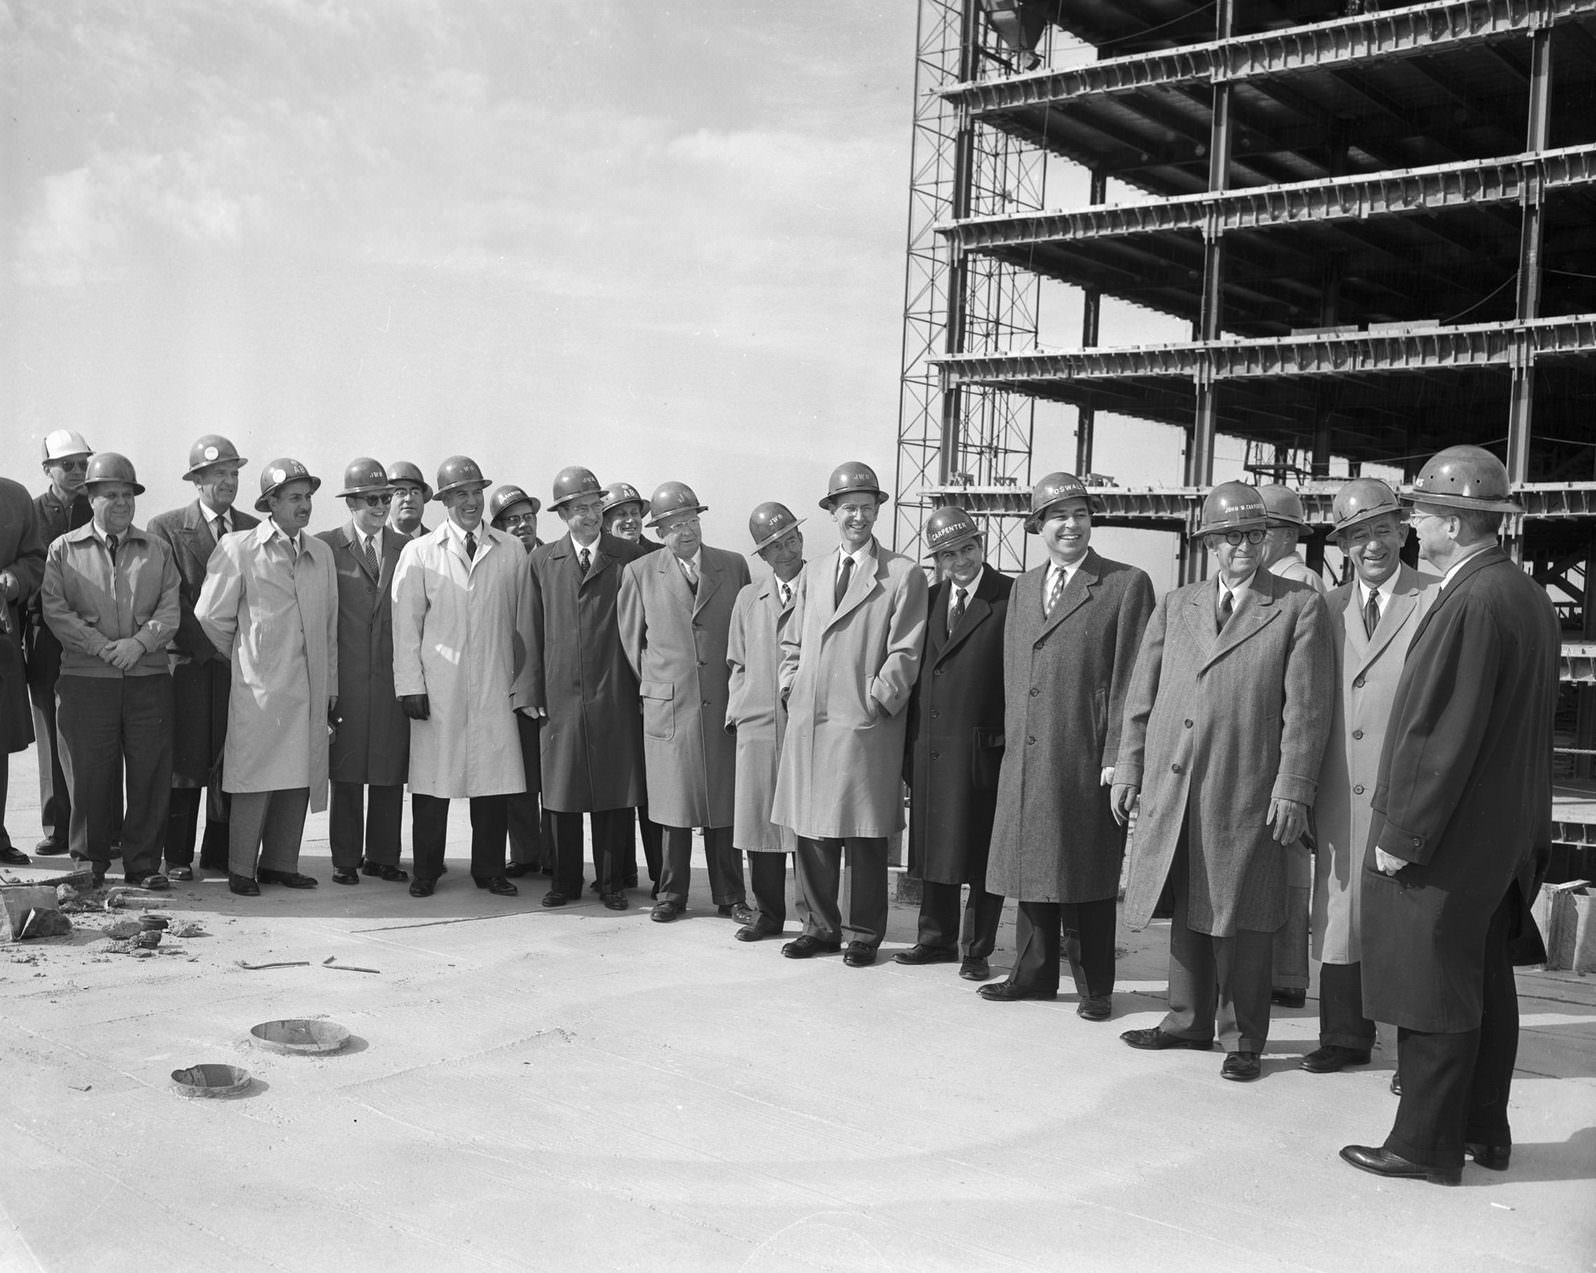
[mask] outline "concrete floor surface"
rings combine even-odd
[[[1,947],[0,1269],[9,1270],[832,1270],[1099,1270],[1596,1269],[1596,980],[1526,972],[1512,1170],[1503,1175],[1468,1166],[1461,1189],[1380,1180],[1340,1163],[1341,1144],[1380,1143],[1394,1110],[1388,1062],[1327,1077],[1294,1068],[1316,1041],[1316,1004],[1278,1016],[1260,1083],[1221,1082],[1219,1053],[1133,1053],[1116,1036],[1161,1016],[1166,925],[1126,935],[1114,1021],[1091,1025],[1074,1016],[1074,1002],[987,1004],[950,966],[845,968],[839,958],[786,961],[777,942],[735,943],[733,921],[716,917],[700,871],[689,916],[668,927],[648,922],[646,889],[623,914],[590,903],[544,912],[541,877],[524,878],[519,899],[496,899],[470,886],[464,807],[451,836],[451,869],[433,899],[411,900],[402,884],[331,885],[323,820],[313,819],[303,865],[324,882],[313,894],[268,887],[260,899],[233,898],[220,878],[176,888],[159,909],[201,922],[209,936],[169,940],[148,959],[114,952],[86,916],[73,937]],[[321,1015],[352,1030],[351,1046],[327,1058],[267,1054],[247,1042],[256,1022]],[[246,1066],[255,1084],[232,1099],[183,1099],[169,1072],[205,1061]],[[886,953],[913,942],[914,908],[895,904]],[[236,961],[309,960],[304,966],[247,972]],[[35,815],[14,807],[8,822],[20,844]],[[1013,932],[1006,921],[994,967],[1006,968]],[[324,967],[328,957],[378,973]]]

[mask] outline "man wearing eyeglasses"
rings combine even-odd
[[[338,658],[340,698],[329,754],[330,797],[329,836],[335,884],[358,885],[362,873],[390,883],[410,878],[399,865],[404,784],[408,773],[409,722],[396,698],[393,674],[392,579],[401,552],[409,541],[386,525],[393,494],[382,463],[362,456],[346,465],[342,497],[351,516],[348,524],[318,535],[333,551],[338,587]]]
[[[422,519],[426,504],[433,498],[432,488],[426,483],[418,466],[409,460],[400,460],[387,465],[386,470],[392,487],[393,497],[388,523],[397,533],[408,539],[417,539],[430,532]]]
[[[1269,1027],[1272,938],[1287,918],[1287,851],[1305,832],[1331,724],[1334,694],[1334,654],[1326,605],[1316,590],[1262,570],[1268,511],[1256,488],[1238,481],[1218,484],[1205,499],[1196,535],[1214,559],[1216,577],[1171,591],[1160,600],[1144,634],[1125,704],[1111,796],[1116,817],[1125,822],[1141,796],[1125,898],[1125,921],[1133,930],[1146,927],[1167,881],[1175,898],[1170,933],[1169,1011],[1158,1026],[1125,1031],[1121,1038],[1133,1048],[1209,1050],[1217,1036],[1227,1052],[1220,1076],[1237,1082],[1258,1079]]]
[[[32,709],[39,782],[43,836],[34,849],[41,857],[67,853],[72,805],[57,724],[56,692],[63,647],[42,616],[42,593],[36,593],[29,605],[23,644]],[[90,522],[92,514],[84,489],[87,466],[93,452],[81,433],[65,429],[51,432],[44,440],[42,468],[50,484],[34,501],[41,538],[46,550],[56,539]],[[113,838],[120,840],[119,825]]]

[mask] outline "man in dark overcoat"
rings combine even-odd
[[[987,891],[987,862],[1003,748],[1003,634],[1013,580],[987,565],[982,530],[964,509],[952,506],[933,511],[924,528],[924,541],[941,578],[930,590],[919,674],[908,707],[905,776],[910,788],[909,870],[922,881],[916,944],[894,956],[896,963],[914,965],[961,961],[960,975],[969,980],[987,979],[1004,897]],[[960,889],[967,884],[969,891],[960,938]]]
[[[562,518],[569,533],[531,553],[532,629],[529,640],[530,701],[544,718],[540,732],[544,808],[552,812],[557,870],[542,905],[555,908],[581,899],[583,865],[582,813],[590,815],[595,871],[602,895],[617,895],[624,887],[624,857],[631,844],[633,810],[643,795],[642,747],[637,678],[622,647],[616,610],[623,566],[644,553],[639,547],[602,533],[603,488],[590,470],[570,466],[556,475],[549,508]]]
[[[165,874],[174,882],[192,880],[201,797],[206,796],[206,825],[199,853],[199,866],[220,872],[228,871],[230,801],[221,784],[220,767],[225,743],[231,687],[231,663],[210,641],[195,616],[195,606],[207,577],[208,562],[222,535],[256,528],[259,519],[235,506],[240,470],[247,463],[230,440],[219,435],[203,435],[191,445],[184,479],[195,485],[196,501],[149,519],[148,533],[168,543],[179,572],[180,626],[170,648],[176,659],[172,675],[174,707],[172,785],[164,841]]]
[[[36,593],[28,607],[24,646],[29,691],[32,702],[43,836],[34,849],[41,856],[67,853],[71,818],[71,797],[63,762],[63,745],[58,733],[56,691],[62,658],[62,646],[42,615],[42,593]],[[92,515],[83,484],[92,450],[81,433],[66,429],[53,431],[44,438],[42,467],[50,486],[34,499],[41,538],[46,550],[56,539],[90,522]],[[118,796],[112,840],[121,841],[121,801]]]
[[[31,859],[15,847],[5,827],[5,817],[10,753],[26,750],[34,738],[22,653],[22,609],[39,588],[43,577],[45,558],[34,502],[20,483],[0,477],[0,865],[27,865]]]
[[[686,911],[690,885],[693,829],[701,827],[712,900],[720,913],[750,924],[755,916],[747,907],[741,857],[733,845],[735,741],[725,730],[729,674],[727,646],[732,611],[738,591],[751,577],[743,556],[702,543],[700,514],[707,510],[688,485],[674,481],[661,484],[651,496],[649,527],[659,534],[667,549],[629,563],[623,572],[618,607],[622,644],[640,684],[646,788],[651,810],[664,831],[664,854],[653,921],[670,923]]]
[[[1125,920],[1132,929],[1146,927],[1167,880],[1175,902],[1170,931],[1169,1011],[1158,1027],[1129,1030],[1120,1037],[1132,1047],[1210,1049],[1216,1034],[1228,1052],[1220,1075],[1235,1082],[1257,1079],[1269,1030],[1272,936],[1287,921],[1287,847],[1304,834],[1329,733],[1334,694],[1334,657],[1325,602],[1316,591],[1261,568],[1267,509],[1254,486],[1226,481],[1207,494],[1197,530],[1217,562],[1218,577],[1173,590],[1161,599],[1148,623],[1125,702],[1112,794],[1116,816],[1126,820],[1141,793],[1125,896]]]
[[[399,866],[404,790],[408,769],[410,727],[395,694],[391,584],[399,557],[409,540],[386,525],[393,496],[384,465],[371,457],[359,457],[346,466],[341,497],[350,511],[350,521],[318,536],[333,549],[338,589],[338,659],[340,690],[338,718],[329,751],[330,803],[328,828],[335,884],[358,885],[361,873],[390,882],[406,882],[409,874]]]
[[[987,886],[993,893],[1017,898],[1016,961],[1006,981],[982,988],[982,997],[998,1001],[1056,997],[1059,978],[1061,928],[1070,934],[1065,949],[1077,990],[1077,1015],[1094,1022],[1110,1018],[1115,977],[1115,931],[1124,834],[1110,807],[1110,787],[1120,743],[1121,713],[1143,631],[1154,606],[1152,583],[1143,571],[1102,557],[1091,549],[1092,506],[1086,487],[1075,475],[1060,472],[1045,477],[1035,486],[1027,530],[1041,536],[1049,561],[1019,578],[1010,602],[1004,649],[1005,751]]]
[[[1389,1177],[1424,1177],[1435,1183],[1459,1184],[1465,1153],[1481,1166],[1505,1171],[1512,1151],[1508,1111],[1519,1031],[1514,962],[1539,962],[1546,955],[1528,908],[1551,849],[1551,762],[1560,647],[1559,623],[1548,596],[1495,542],[1503,514],[1523,511],[1512,501],[1505,466],[1482,447],[1460,446],[1441,451],[1424,466],[1410,492],[1421,557],[1443,575],[1438,595],[1419,625],[1398,682],[1373,800],[1374,817],[1363,875],[1363,998],[1370,1017],[1397,1025],[1402,1081],[1400,1106],[1384,1145],[1343,1147],[1342,1158],[1360,1169]]]

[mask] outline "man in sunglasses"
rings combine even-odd
[[[333,551],[338,587],[338,630],[339,708],[329,752],[330,798],[329,831],[334,884],[359,885],[361,873],[394,883],[410,878],[399,865],[404,783],[408,770],[410,724],[394,693],[391,583],[399,555],[409,540],[386,525],[394,496],[384,466],[372,457],[359,457],[345,466],[342,498],[351,515],[348,524],[318,535]]]
[[[1132,930],[1146,927],[1167,881],[1175,899],[1170,934],[1169,1011],[1157,1026],[1126,1031],[1121,1037],[1133,1048],[1209,1050],[1217,1034],[1227,1053],[1220,1076],[1237,1082],[1257,1079],[1269,1026],[1273,935],[1287,919],[1287,851],[1304,833],[1330,731],[1335,691],[1333,646],[1328,611],[1316,590],[1262,570],[1268,510],[1254,486],[1226,481],[1207,495],[1195,537],[1207,545],[1218,577],[1176,589],[1162,597],[1145,632],[1126,699],[1111,795],[1115,815],[1124,823],[1141,795],[1126,892],[1124,917]]]

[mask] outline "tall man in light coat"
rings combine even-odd
[[[728,697],[727,643],[732,610],[739,590],[751,579],[742,556],[701,543],[700,515],[708,509],[686,483],[665,482],[651,495],[649,528],[657,530],[667,550],[634,560],[624,568],[618,600],[618,619],[623,649],[638,678],[641,696],[645,774],[651,816],[664,828],[662,872],[652,920],[670,923],[685,911],[690,887],[693,828],[703,828],[711,896],[721,913],[751,924],[754,915],[747,907],[740,853],[733,846],[735,742],[724,730]]]
[[[515,896],[519,889],[506,877],[507,797],[526,788],[516,714],[532,711],[525,634],[531,625],[529,585],[525,551],[516,538],[483,522],[485,479],[474,459],[454,455],[439,465],[435,497],[447,511],[442,526],[404,545],[393,580],[394,690],[410,723],[409,781],[412,804],[413,898],[431,896],[443,869],[450,799],[468,798],[472,829],[471,874],[476,886],[499,896]]]
[[[1117,900],[1126,833],[1114,818],[1110,797],[1119,747],[1122,712],[1139,645],[1154,605],[1154,590],[1144,571],[1102,557],[1091,548],[1093,507],[1087,489],[1075,474],[1053,473],[1036,483],[1026,529],[1040,535],[1049,560],[1018,579],[1010,603],[1003,648],[1006,709],[1002,721],[1006,742],[987,885],[993,894],[1017,898],[1016,960],[1007,980],[981,989],[982,998],[1000,1001],[1057,996],[1062,929],[1070,935],[1065,948],[1077,993],[1077,1015],[1098,1022],[1112,1016]]]
[[[749,583],[738,594],[728,633],[727,660],[730,672],[725,727],[736,735],[736,770],[733,845],[748,855],[749,880],[757,916],[734,934],[739,941],[750,942],[781,935],[786,919],[786,856],[796,851],[797,839],[791,829],[777,825],[771,818],[781,745],[788,713],[780,695],[781,637],[793,611],[805,566],[801,521],[786,506],[772,500],[758,505],[748,518],[755,551],[771,569],[770,577]]]
[[[1388,1177],[1422,1177],[1441,1184],[1459,1184],[1465,1153],[1483,1168],[1507,1170],[1513,1145],[1508,1115],[1518,1036],[1518,1009],[1513,964],[1543,961],[1546,953],[1528,909],[1550,853],[1552,805],[1551,761],[1560,646],[1560,626],[1548,596],[1495,542],[1503,513],[1518,512],[1502,462],[1483,448],[1462,445],[1439,452],[1422,469],[1409,495],[1422,559],[1443,574],[1438,594],[1419,624],[1397,685],[1373,799],[1374,816],[1362,878],[1364,1002],[1370,1017],[1397,1025],[1403,1091],[1394,1123],[1382,1146],[1345,1146],[1340,1155],[1354,1167]]]
[[[44,567],[44,553],[35,506],[22,484],[0,477],[0,865],[27,865],[31,859],[14,845],[5,827],[10,753],[24,751],[33,743],[33,729],[22,654],[23,608],[41,584]]]
[[[1361,876],[1370,828],[1377,770],[1393,699],[1406,654],[1439,580],[1401,563],[1399,554],[1407,536],[1407,519],[1392,488],[1377,479],[1359,477],[1345,483],[1333,500],[1334,535],[1353,566],[1354,578],[1331,594],[1328,603],[1338,676],[1330,742],[1326,749],[1314,811],[1315,869],[1311,924],[1314,957],[1320,960],[1319,1047],[1304,1056],[1300,1068],[1317,1074],[1368,1063],[1377,1030],[1363,1009],[1361,965]]]
[[[264,883],[311,889],[318,881],[297,870],[305,815],[326,808],[330,724],[338,713],[337,573],[330,547],[305,531],[320,482],[299,460],[282,457],[263,468],[257,510],[270,516],[255,528],[226,535],[214,551],[194,615],[215,647],[232,662],[229,717],[223,764],[223,788],[231,794],[229,886],[234,893],[255,897]]]
[[[592,471],[575,465],[556,474],[549,508],[564,520],[568,533],[531,554],[532,624],[529,650],[530,701],[545,718],[540,731],[544,807],[552,813],[557,864],[553,885],[541,901],[545,907],[559,907],[581,899],[583,865],[582,813],[590,814],[595,871],[605,903],[614,910],[624,908],[625,859],[631,851],[633,810],[643,795],[643,765],[637,677],[623,650],[616,612],[622,569],[645,550],[602,532],[603,488]]]
[[[1220,1075],[1237,1082],[1257,1079],[1269,1027],[1272,936],[1287,919],[1287,848],[1305,832],[1330,727],[1334,695],[1334,658],[1325,603],[1317,592],[1260,569],[1267,511],[1255,487],[1227,481],[1205,497],[1198,532],[1218,564],[1218,577],[1174,590],[1161,599],[1148,623],[1126,698],[1111,798],[1117,816],[1124,821],[1141,795],[1125,899],[1126,923],[1135,930],[1146,926],[1167,879],[1175,899],[1170,934],[1169,1011],[1158,1027],[1126,1031],[1121,1037],[1132,1047],[1210,1049],[1216,1033],[1228,1053]]]
[[[950,506],[935,510],[924,525],[924,544],[941,577],[929,592],[921,668],[909,703],[905,773],[910,790],[909,867],[922,883],[916,944],[894,956],[894,962],[910,966],[959,961],[962,978],[986,980],[1004,899],[986,888],[987,865],[1003,750],[1003,637],[1013,580],[986,564],[984,535],[965,509]],[[960,937],[960,892],[967,885],[968,895]]]
[[[363,873],[392,883],[410,878],[399,865],[404,786],[408,770],[409,723],[397,699],[394,684],[391,584],[401,551],[409,541],[386,525],[393,494],[383,465],[372,457],[359,457],[346,465],[341,493],[351,520],[319,536],[333,551],[338,581],[339,713],[330,747],[331,798],[329,836],[335,884],[358,885]]]
[[[179,630],[172,644],[174,713],[172,787],[164,840],[165,872],[172,881],[192,880],[201,798],[206,800],[205,830],[199,845],[199,866],[226,872],[229,858],[229,800],[219,781],[230,705],[231,675],[229,658],[214,646],[194,615],[215,549],[225,535],[258,527],[258,519],[236,506],[240,472],[246,462],[229,439],[208,433],[191,444],[184,479],[193,483],[198,497],[186,506],[153,516],[147,530],[170,547],[181,578]]]
[[[902,768],[908,698],[918,672],[927,607],[927,584],[919,565],[879,544],[872,531],[885,495],[869,465],[849,461],[833,471],[821,507],[831,514],[841,539],[837,553],[812,568],[782,639],[781,683],[790,709],[771,818],[799,836],[795,865],[804,933],[782,948],[788,958],[806,958],[839,950],[844,931],[850,939],[844,961],[853,968],[873,965],[888,919],[887,840],[902,827]],[[844,925],[838,902],[844,849],[848,860],[849,915]]]

